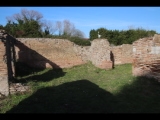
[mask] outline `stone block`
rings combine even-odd
[[[9,87],[8,80],[8,76],[0,76],[0,94],[7,96],[9,95]]]

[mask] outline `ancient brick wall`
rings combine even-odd
[[[44,68],[68,68],[77,65],[83,64],[86,62],[82,60],[80,56],[78,56],[74,50],[74,43],[71,42],[67,40],[61,39],[54,39],[44,38],[46,39],[40,38],[18,38],[15,44],[16,48],[16,55],[17,61],[24,62],[31,66],[31,67]]]
[[[142,76],[153,77],[159,80],[160,80],[160,35],[155,34],[154,37],[150,37],[141,39],[138,40],[133,43],[133,59],[132,72],[134,76]]]
[[[7,65],[7,61],[6,56],[7,58],[6,53],[6,45],[5,47],[6,43],[5,45],[6,40],[3,38],[7,37],[5,35],[5,31],[0,30],[0,98],[2,95],[6,95],[6,97],[9,93],[9,90],[8,77]]]
[[[45,68],[49,67],[62,68],[66,68],[86,63],[87,61],[91,61],[94,66],[104,69],[109,69],[113,67],[113,63],[115,64],[119,64],[132,63],[132,45],[126,44],[124,44],[120,46],[110,47],[110,45],[107,39],[96,39],[91,42],[91,46],[80,46],[68,40],[64,39],[60,39],[40,38],[17,38],[17,42],[15,43],[16,49],[16,57],[18,61],[27,63],[29,65],[33,67],[40,67]]]
[[[4,30],[0,30],[0,97],[3,96],[7,96],[10,92],[10,88],[9,90],[10,84],[15,76],[15,64],[16,60],[15,55],[15,51],[14,42],[16,41],[15,38],[10,35]]]
[[[110,49],[109,42],[105,39],[98,39],[93,41],[91,45],[92,46],[84,46],[84,47],[77,45],[74,43],[68,40],[62,39],[58,39],[40,38],[17,38],[17,42],[15,43],[16,49],[16,57],[18,61],[27,63],[29,65],[33,67],[38,67],[45,68],[49,67],[54,68],[68,68],[77,65],[83,64],[87,62],[87,61],[91,61],[95,66],[105,69],[112,68],[112,62],[110,59]]]
[[[0,93],[3,95],[8,95],[9,94],[8,85],[8,78],[7,65],[5,59],[5,55],[6,51],[5,50],[4,44],[1,40],[0,42]]]
[[[113,55],[114,63],[115,65],[120,64],[132,63],[132,51],[133,47],[132,49],[132,44],[122,44],[124,45],[115,46],[111,47],[111,50]]]

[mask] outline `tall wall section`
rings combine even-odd
[[[143,76],[152,77],[158,80],[160,80],[160,35],[155,34],[154,37],[150,37],[141,39],[138,40],[133,43],[133,60],[132,71],[134,76]]]
[[[111,53],[110,49],[110,45],[107,39],[96,39],[91,42],[91,46],[84,46],[84,47],[76,45],[74,49],[79,56],[81,56],[82,60],[87,61],[91,61],[93,65],[94,65],[99,68],[104,69],[111,69],[113,66],[113,61],[111,60],[110,53]]]
[[[9,90],[8,77],[7,65],[7,61],[6,57],[7,59],[6,46],[6,42],[5,37],[6,39],[6,35],[5,31],[0,30],[0,97],[4,95],[7,96],[9,94]]]

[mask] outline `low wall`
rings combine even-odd
[[[93,41],[92,40],[91,46],[84,46],[84,47],[77,45],[72,42],[68,40],[62,39],[55,39],[43,38],[45,39],[39,38],[17,38],[17,40],[15,44],[16,48],[16,57],[18,61],[27,63],[29,65],[33,67],[46,68],[50,67],[51,68],[68,68],[77,65],[84,64],[88,61],[90,61],[96,66],[101,68],[106,69],[112,68],[112,62],[110,59],[110,49],[109,42],[105,39],[97,39]]]
[[[111,47],[112,55],[113,53],[114,64],[116,65],[121,64],[132,63],[132,50],[133,48],[131,44],[122,44],[124,45],[116,46]]]
[[[110,47],[110,45],[107,39],[96,39],[91,42],[91,46],[80,46],[68,40],[64,39],[59,39],[39,38],[17,38],[18,41],[17,41],[15,45],[16,47],[16,57],[18,61],[27,63],[29,65],[33,67],[38,67],[45,68],[49,67],[56,68],[68,68],[77,65],[84,64],[88,61],[91,61],[94,66],[104,69],[109,69],[113,67],[113,63],[116,64],[120,64],[131,63],[132,61],[132,45],[126,44],[120,46]]]
[[[16,48],[16,57],[18,61],[27,63],[29,65],[32,67],[43,68],[68,68],[77,65],[83,64],[86,62],[82,60],[80,56],[78,56],[74,50],[74,43],[71,42],[67,40],[59,39],[54,39],[44,38],[46,39],[38,38],[18,38],[15,44]]]

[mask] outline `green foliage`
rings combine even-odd
[[[83,46],[90,46],[91,44],[90,40],[84,39],[86,38],[74,37],[63,35],[58,36],[60,35],[48,35],[43,37],[47,38],[60,39],[66,39],[72,42],[73,42],[78,45]]]
[[[18,20],[18,23],[10,22],[7,23],[5,27],[4,27],[7,32],[15,37],[30,37],[28,38],[33,37],[42,37],[41,31],[41,27],[38,22],[38,21],[33,20],[31,21],[27,21],[25,22],[21,20]]]
[[[5,30],[10,34],[15,37],[42,37],[41,30],[42,25],[41,25],[39,21],[42,16],[41,15],[41,14],[35,11],[31,10],[32,11],[22,10],[20,14],[19,13],[15,14],[12,16],[12,20],[8,20],[6,25],[4,27]]]
[[[99,33],[101,36],[101,38],[106,38],[106,29],[104,28],[100,28],[96,30],[100,32]],[[96,34],[95,33],[95,35],[96,35]]]
[[[93,29],[93,30],[90,31],[90,39],[91,41],[97,38],[98,38],[98,32],[97,31]]]
[[[16,37],[17,23],[13,22],[11,23],[9,20],[8,22],[4,27],[7,32],[15,37]]]
[[[140,28],[135,29],[123,30],[119,31],[121,30],[108,30],[105,28],[100,28],[96,30],[94,30],[94,29],[90,31],[90,38],[88,39],[92,40],[96,39],[98,36],[97,34],[99,30],[99,34],[101,35],[101,38],[105,38],[109,40],[108,41],[112,44],[117,45],[128,44],[132,44],[134,41],[140,39],[138,38],[150,37],[154,35],[155,34],[157,34],[156,31],[152,30],[147,30]]]
[[[4,26],[0,24],[0,29],[4,29]]]
[[[89,40],[86,40],[82,38],[76,37],[72,37],[68,39],[78,45],[85,46],[90,46],[91,44]]]
[[[45,32],[44,32],[46,36],[49,35],[50,35],[50,34],[49,30],[45,29]]]
[[[77,29],[75,29],[74,24],[70,23],[70,21],[66,20],[62,21],[64,22],[62,23],[58,21],[55,26],[49,21],[41,20],[42,16],[43,17],[41,13],[37,12],[38,11],[22,9],[20,13],[14,14],[13,16],[9,17],[11,19],[8,19],[7,24],[3,27],[4,26],[0,26],[0,28],[4,28],[8,33],[15,37],[20,38],[18,37],[29,38],[34,38],[38,37],[49,38],[47,37],[51,38],[55,36],[58,37],[55,35],[53,35],[54,32],[58,30],[59,30],[59,38],[66,38],[77,37],[73,39],[71,40],[77,43],[77,44],[81,44],[88,45],[88,43],[84,42],[79,42],[78,38],[79,39],[82,38],[83,40],[84,36],[83,32]],[[61,33],[63,34],[60,34]]]
[[[24,24],[25,36],[23,37],[42,37],[42,36],[40,32],[40,26],[38,22],[36,21],[29,21]]]

